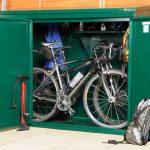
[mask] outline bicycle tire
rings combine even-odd
[[[45,70],[41,68],[35,67],[33,69],[33,121],[35,122],[39,122],[46,121],[46,120],[54,118],[59,112],[56,105],[56,98],[58,95],[59,87],[57,82],[54,76],[49,74],[48,71]],[[42,84],[39,84],[38,88],[35,89],[35,86],[37,86],[37,84],[35,81],[35,75],[37,79],[36,80],[43,82]],[[44,81],[43,81],[46,76],[46,79],[45,84]],[[50,101],[51,98],[54,101]]]
[[[102,91],[99,90],[101,90],[100,87],[102,87],[102,82],[100,85],[99,82],[97,80],[99,79],[99,75],[97,74],[93,76],[86,85],[85,88],[83,96],[83,102],[85,110],[90,119],[97,125],[101,127],[110,128],[122,128],[126,126],[127,124],[127,110],[125,112],[124,119],[120,120],[118,118],[118,113],[114,111],[117,111],[115,110],[113,111],[114,115],[112,119],[111,113],[109,116],[107,110],[105,113],[104,108],[102,111],[102,106],[99,106],[103,104],[104,105],[103,99],[104,99],[102,96],[101,99],[98,97],[99,95],[104,96]],[[107,71],[106,69],[103,73],[104,76],[109,75],[117,75],[121,76],[127,80],[127,74],[123,74],[120,70],[112,69],[108,69]],[[109,109],[110,107],[110,105],[115,105],[113,106],[111,106],[111,110],[113,108],[118,110],[124,106],[125,107],[127,107],[127,97],[124,97],[124,103],[122,99],[122,106],[121,103],[117,100],[116,99],[117,106],[112,102],[106,101],[107,105],[109,104]],[[124,114],[119,110],[120,116]],[[120,89],[118,92],[122,92],[124,91]],[[92,97],[88,99],[88,95]],[[91,92],[92,90],[93,92],[93,93]],[[125,108],[124,109],[128,109],[126,108]],[[112,103],[110,104],[108,103]]]

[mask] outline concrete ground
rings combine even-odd
[[[18,132],[16,129],[0,132],[0,150],[150,150],[150,141],[147,145],[143,146],[139,146],[128,144],[122,144],[114,145],[106,143],[109,139],[122,140],[122,136],[120,136],[105,134],[90,133],[84,132],[68,131],[51,129],[39,128],[34,128],[32,127],[29,131]]]

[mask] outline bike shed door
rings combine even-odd
[[[0,18],[0,53],[1,51],[0,60],[0,71],[1,69],[0,76],[0,129],[5,128],[18,126],[20,123],[20,107],[21,87],[19,82],[17,86],[16,87],[16,91],[14,95],[13,93],[17,80],[17,76],[22,74],[23,75],[29,75],[29,78],[27,82],[26,101],[26,106],[27,112],[31,114],[32,110],[32,99],[31,101],[32,95],[32,83],[31,85],[32,77],[32,23],[33,22],[20,19],[9,18],[3,17],[5,18]],[[13,95],[15,102],[16,108],[12,110],[11,106]],[[31,117],[33,116],[29,115],[31,116],[29,120],[30,123],[31,121]]]
[[[130,45],[129,64],[129,106],[128,111],[129,115],[129,120],[131,120],[133,112],[135,111],[135,107],[138,103],[140,101],[144,98],[150,98],[150,17],[136,17],[131,21],[130,40]]]

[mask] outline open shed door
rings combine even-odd
[[[32,23],[31,21],[27,21],[11,19],[6,18],[4,19],[0,19],[0,129],[3,128],[18,126],[20,123],[20,107],[21,87],[19,82],[16,88],[16,92],[14,96],[15,100],[16,107],[15,109],[11,109],[11,105],[12,101],[14,88],[17,81],[17,76],[22,74],[25,75],[29,75],[30,77],[27,83],[26,102],[26,106],[27,112],[31,113],[32,111],[32,100],[32,89],[31,85],[32,77]],[[30,123],[31,119],[31,117],[29,121]]]
[[[140,101],[144,98],[150,98],[150,17],[140,17],[136,18],[133,18],[135,19],[131,22],[130,37],[130,44],[129,67],[129,112],[129,116],[130,116],[129,120],[131,120],[132,115],[135,110],[135,107],[138,103]]]

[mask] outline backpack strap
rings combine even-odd
[[[108,140],[109,145],[110,144],[114,144],[114,145],[118,144],[122,144],[126,142],[127,144],[126,134],[124,134],[124,137],[122,141],[110,140]]]
[[[148,106],[148,110],[144,124],[144,126],[143,126],[141,135],[142,135],[141,139],[142,141],[144,146],[146,143],[147,143],[150,130],[150,106]]]

